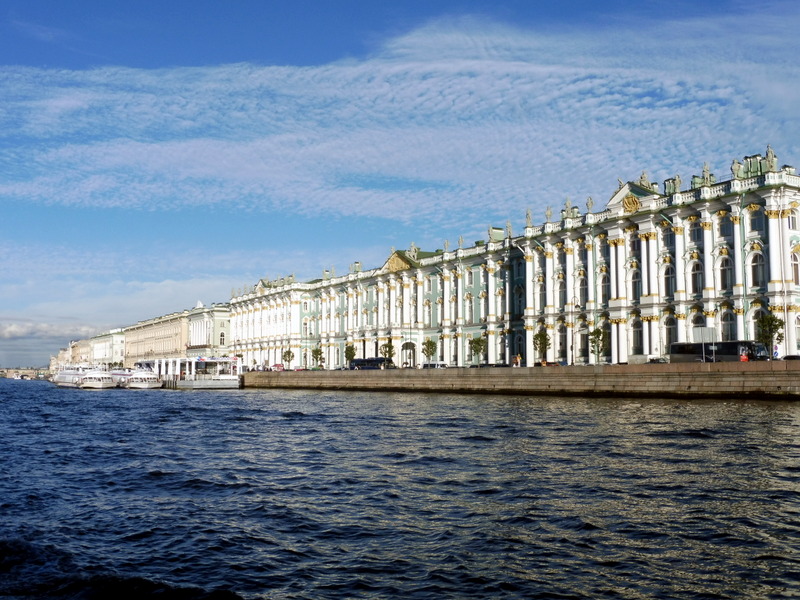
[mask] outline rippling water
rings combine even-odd
[[[689,402],[244,390],[220,392],[62,390],[42,382],[0,380],[0,597],[105,598],[126,590],[139,597],[316,599],[365,598],[787,598],[800,597],[800,404],[787,402]]]

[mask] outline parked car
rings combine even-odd
[[[271,368],[272,371],[284,371],[285,369],[283,364],[274,364]]]

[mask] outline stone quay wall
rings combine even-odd
[[[243,375],[243,388],[260,388],[416,392],[444,392],[486,394],[616,397],[691,398],[737,399],[741,398],[782,399],[800,399],[800,361],[766,361],[754,362],[659,364],[515,368],[455,368],[426,370],[408,369],[344,371],[248,372]]]

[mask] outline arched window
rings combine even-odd
[[[753,338],[757,340],[761,332],[759,324],[760,319],[767,314],[764,310],[758,310],[753,313],[752,318],[752,324]],[[768,351],[771,353],[772,349],[768,347]]]
[[[800,255],[797,253],[793,253],[791,256],[791,268],[793,281],[795,285],[800,285]]]
[[[523,316],[525,309],[525,291],[521,288],[517,288],[515,295],[515,302],[516,312],[517,316]]]
[[[612,356],[611,341],[612,337],[611,324],[607,317],[605,318],[602,325],[603,335],[602,355],[608,359]]]
[[[566,304],[567,299],[566,296],[566,285],[564,280],[559,280],[558,285],[558,309],[563,311]]]
[[[642,292],[642,286],[641,271],[638,269],[634,269],[631,276],[631,280],[632,302],[639,302],[641,298]]]
[[[699,262],[695,262],[692,266],[691,271],[691,290],[692,294],[702,294],[704,283],[703,265]]]
[[[675,245],[675,234],[673,228],[670,226],[668,226],[663,229],[663,243],[665,247],[670,250],[673,250]]]
[[[696,312],[692,318],[692,327],[704,327],[706,323],[706,319],[702,312]]]
[[[766,285],[766,275],[765,260],[763,254],[757,253],[759,254],[754,254],[751,260],[751,287],[761,288]]]
[[[753,232],[760,233],[764,231],[765,227],[764,213],[761,209],[757,209],[750,212],[750,231]]]
[[[224,346],[225,344],[225,333],[223,332],[221,332],[219,338],[219,344],[220,346]]]
[[[721,321],[721,341],[733,341],[737,339],[736,330],[736,324],[735,315],[730,311],[726,311],[722,314]]]
[[[558,339],[559,341],[558,356],[560,360],[566,360],[567,352],[567,329],[565,325],[561,323],[558,328]]]
[[[701,245],[703,241],[703,230],[699,221],[695,221],[691,223],[689,230],[690,236],[690,241],[696,245]]]
[[[547,301],[546,292],[546,287],[544,283],[539,283],[539,311],[544,311],[546,306]]]
[[[668,264],[664,270],[664,293],[667,298],[673,298],[675,294],[676,288],[676,278],[675,269],[672,264]]]
[[[669,353],[671,344],[678,341],[677,330],[677,322],[675,318],[670,316],[664,320],[666,346],[663,350],[664,355],[665,354]]]
[[[643,325],[641,320],[637,318],[632,325],[632,344],[631,353],[635,355],[639,355],[643,354]]]
[[[638,259],[642,258],[641,257],[641,240],[638,235],[634,234],[631,239],[630,247],[631,257]]]
[[[600,279],[601,293],[601,305],[607,306],[610,300],[611,291],[610,280],[609,276],[607,274],[603,274]]]
[[[587,281],[585,277],[581,277],[578,282],[578,298],[580,307],[585,308],[588,301],[588,285]]]
[[[788,224],[788,228],[792,230],[797,230],[797,215],[795,210],[789,210],[787,217]]]
[[[720,289],[724,292],[732,292],[734,275],[732,260],[728,256],[721,258],[720,265]]]
[[[725,215],[719,219],[719,228],[718,233],[721,238],[729,238],[733,236],[733,224],[731,220],[729,215]]]

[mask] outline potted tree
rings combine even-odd
[[[601,355],[606,348],[608,343],[608,335],[607,331],[599,327],[597,327],[589,333],[589,342],[592,352],[595,357],[595,362],[599,364]]]
[[[294,358],[294,354],[292,350],[288,349],[282,353],[282,359],[287,366],[288,369],[290,369],[291,362]]]
[[[387,363],[392,360],[395,354],[395,350],[391,340],[388,341],[388,342],[381,345],[379,349],[379,352],[382,357],[386,359]]]
[[[771,313],[763,313],[756,321],[756,341],[763,343],[766,347],[771,357],[774,345],[782,343],[784,336],[782,330],[785,324],[783,320]]]
[[[422,352],[426,358],[427,362],[430,363],[432,358],[436,353],[437,348],[437,344],[435,340],[428,338],[423,342],[422,347]]]
[[[476,335],[468,341],[469,347],[473,355],[473,361],[476,357],[480,361],[481,356],[485,354],[488,345],[486,339],[480,335]]]
[[[319,345],[312,349],[311,353],[312,359],[317,367],[317,368],[321,367],[323,360],[323,351]]]
[[[551,345],[550,339],[546,329],[541,327],[538,332],[533,337],[533,341],[534,349],[539,353],[542,366],[546,366],[547,362],[547,352]]]
[[[345,346],[344,354],[347,365],[349,367],[351,362],[356,356],[356,350],[355,346],[351,343],[347,343]]]

